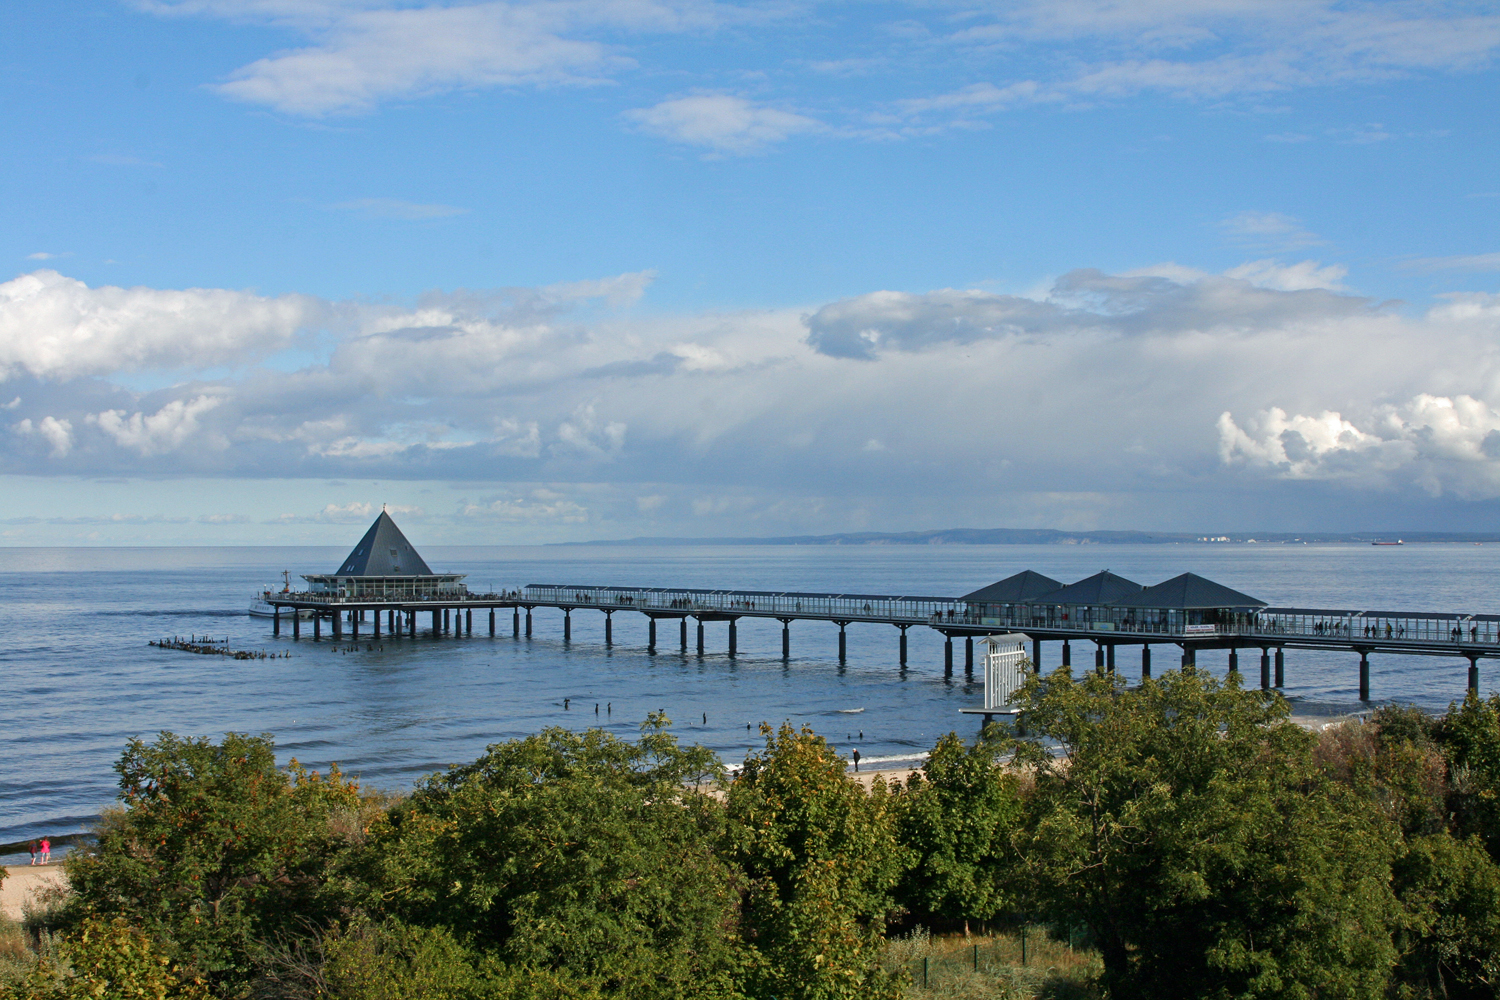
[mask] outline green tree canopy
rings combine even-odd
[[[682,748],[667,730],[666,716],[652,715],[637,742],[623,741],[599,729],[576,733],[554,728],[531,737],[494,745],[476,762],[435,776],[390,812],[388,827],[371,838],[363,854],[364,876],[378,894],[368,905],[417,926],[440,927],[513,965],[541,970],[563,970],[615,995],[648,997],[707,996],[730,991],[737,974],[737,893],[735,873],[713,851],[722,824],[722,806],[694,787],[721,770],[716,758],[703,748]]]
[[[1395,833],[1367,803],[1322,776],[1312,759],[1313,736],[1288,721],[1286,702],[1190,671],[1175,671],[1128,691],[1119,679],[1089,673],[1079,682],[1064,668],[1045,678],[1033,678],[1019,696],[1023,731],[1034,734],[1017,748],[1036,776],[1018,846],[1024,861],[1019,874],[1044,917],[1088,926],[1099,944],[1113,997],[1379,997],[1395,954],[1388,931],[1396,909],[1388,884]]]
[[[287,772],[276,767],[272,737],[230,733],[219,743],[162,732],[152,744],[133,738],[116,766],[124,809],[103,822],[95,850],[71,852],[65,865],[78,907],[88,915],[125,918],[163,941],[203,972],[223,980],[249,971],[258,942],[306,922],[316,922],[329,912],[321,881],[329,856],[342,845],[329,832],[329,814],[359,808],[358,790],[333,768],[325,779],[292,762]]]
[[[886,917],[893,905],[892,890],[909,862],[909,853],[897,841],[890,797],[878,776],[870,793],[846,775],[846,765],[820,736],[784,725],[776,732],[763,725],[764,752],[750,755],[729,791],[725,851],[748,878],[745,908],[746,936],[761,957],[749,984],[753,995],[784,1000],[827,1000],[892,996],[894,987],[877,966]]]

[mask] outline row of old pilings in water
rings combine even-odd
[[[177,636],[168,639],[152,640],[147,644],[153,647],[187,652],[203,655],[215,655],[227,657],[236,660],[261,660],[273,658],[290,658],[290,652],[270,653],[263,651],[237,650],[230,648],[227,636],[221,641],[216,638],[193,636],[185,638]]]

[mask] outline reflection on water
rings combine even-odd
[[[508,613],[497,616],[501,634],[491,640],[485,618],[468,639],[363,639],[356,647],[270,637],[270,622],[243,614],[252,593],[278,579],[280,571],[322,572],[339,562],[343,549],[0,549],[7,624],[0,662],[8,690],[0,705],[0,842],[74,829],[114,798],[112,765],[127,738],[163,730],[214,737],[228,730],[274,733],[281,753],[319,768],[334,760],[376,787],[405,788],[432,771],[477,757],[487,744],[559,725],[632,734],[648,710],[666,710],[682,739],[711,747],[732,764],[760,742],[759,722],[809,724],[846,753],[857,745],[866,759],[898,758],[925,750],[943,731],[972,731],[978,721],[957,713],[981,698],[960,671],[950,681],[942,677],[942,636],[913,628],[908,670],[897,667],[898,631],[890,626],[850,625],[848,664],[837,664],[837,628],[826,623],[793,623],[791,663],[781,662],[779,622],[741,619],[738,658],[727,659],[725,623],[707,623],[707,656],[677,651],[677,629],[664,629],[658,655],[645,654],[645,617],[616,612],[613,649],[603,647],[602,615],[575,613],[571,644],[562,644],[562,613],[537,609],[533,639],[513,640]],[[423,553],[439,571],[466,572],[476,590],[544,583],[897,593],[962,594],[1027,567],[1069,583],[1105,568],[1148,585],[1190,570],[1277,605],[1500,612],[1488,586],[1500,554],[1496,546],[1087,545],[1079,546],[684,547],[436,548]],[[1359,709],[1355,655],[1288,651],[1286,692],[1301,715],[1336,715]],[[1372,657],[1372,695],[1440,710],[1463,693],[1467,663],[1457,659]],[[292,658],[237,662],[147,647],[149,639],[192,633],[228,638],[235,649],[293,650]],[[1129,679],[1139,675],[1139,659],[1122,648],[1116,666]],[[1221,651],[1199,654],[1199,667],[1222,672],[1228,655]],[[1156,672],[1176,662],[1174,647],[1156,648]],[[1092,647],[1078,642],[1074,666],[1092,664]],[[1241,657],[1248,677],[1258,677],[1258,653]],[[1056,666],[1057,645],[1048,643],[1044,668]],[[1483,691],[1489,692],[1496,670],[1483,669]]]

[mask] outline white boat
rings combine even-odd
[[[249,616],[256,617],[272,618],[276,617],[276,608],[271,602],[274,595],[272,588],[267,588],[253,597],[248,610]],[[283,571],[284,585],[280,594],[290,594],[289,571]],[[311,618],[313,614],[312,609],[302,609],[295,611],[298,617],[305,620]],[[293,609],[287,609],[282,612],[284,617],[290,617]]]

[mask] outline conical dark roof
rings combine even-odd
[[[1031,603],[1086,606],[1100,606],[1115,603],[1122,599],[1139,593],[1145,588],[1141,585],[1105,570],[1085,579],[1034,599]]]
[[[1115,607],[1125,607],[1179,609],[1217,609],[1265,607],[1267,603],[1192,573],[1184,573],[1176,577],[1114,602]]]
[[[383,509],[367,532],[351,552],[335,575],[346,576],[436,576]]]
[[[1029,602],[1040,596],[1056,591],[1063,586],[1060,582],[1028,569],[966,595],[959,600],[975,603],[1015,604]]]

